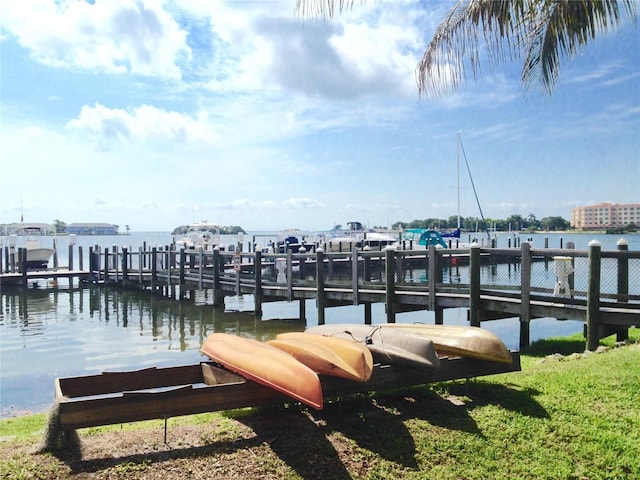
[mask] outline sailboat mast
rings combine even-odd
[[[457,148],[457,156],[456,154],[457,162],[457,227],[459,230],[461,226],[460,205],[460,148],[460,134],[458,131],[457,136],[457,140],[456,144]]]
[[[459,147],[461,147],[470,181],[472,186],[476,201],[480,214],[483,223],[487,234],[488,239],[490,240],[490,235],[488,227],[482,211],[482,210],[477,193],[469,165],[464,148],[461,143],[460,136],[458,133]],[[477,226],[476,229],[477,231]]]

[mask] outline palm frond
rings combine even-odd
[[[521,76],[523,86],[529,91],[539,85],[550,95],[554,90],[560,71],[561,59],[574,56],[590,41],[598,34],[613,29],[618,25],[621,15],[619,2],[615,0],[593,1],[555,1],[545,1],[545,6],[529,27],[524,50],[524,61]],[[635,14],[633,1],[624,1],[627,12],[632,19]]]
[[[301,17],[306,18],[322,17],[328,19],[333,18],[337,7],[338,12],[341,12],[352,7],[356,0],[296,0],[296,11]],[[362,4],[366,0],[361,0]]]
[[[417,68],[417,80],[420,93],[440,96],[458,88],[467,77],[467,61],[474,79],[481,69],[480,52],[483,45],[488,46],[489,66],[513,56],[524,35],[524,31],[522,19],[526,12],[526,0],[459,0],[438,27]]]
[[[521,80],[527,91],[540,84],[549,95],[553,92],[559,73],[561,58],[573,56],[598,34],[614,29],[618,25],[621,15],[619,3],[624,3],[626,14],[635,21],[635,1],[630,0],[459,0],[446,18],[442,21],[417,68],[417,81],[420,94],[438,97],[457,89],[466,78],[466,64],[470,66],[474,78],[480,71],[479,51],[485,46],[490,67],[507,59],[524,58]]]
[[[620,4],[624,5],[627,15],[635,22],[636,0],[458,0],[437,28],[433,37],[416,68],[416,79],[420,95],[439,97],[457,89],[467,77],[467,66],[475,79],[481,70],[481,53],[486,54],[488,65],[492,68],[503,61],[524,58],[520,81],[527,90],[540,85],[549,94],[553,93],[559,73],[562,58],[574,55],[598,34],[614,29],[618,25],[621,15]],[[332,18],[334,14],[351,8],[358,0],[296,0],[296,10],[300,16]],[[367,0],[359,0],[362,5]]]

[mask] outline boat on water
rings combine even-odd
[[[216,224],[212,224],[205,220],[201,222],[188,225],[185,233],[178,239],[174,238],[175,244],[177,249],[194,250],[201,248],[205,251],[212,251],[217,247],[223,251],[227,246],[221,244],[220,233],[220,226]]]
[[[374,229],[368,228],[358,221],[352,221],[347,223],[349,228],[345,230],[332,231],[329,236],[325,239],[322,246],[325,252],[340,252],[351,251],[354,247],[359,249],[382,250],[388,246],[395,246],[398,242],[398,237],[387,233],[379,232]]]
[[[412,228],[404,231],[402,236],[403,240],[415,242],[416,246],[424,247],[427,248],[432,245],[442,248],[448,248],[447,244],[443,238],[443,234],[436,230],[430,229]],[[450,235],[450,237],[459,238],[460,230],[457,228],[457,237]]]
[[[356,341],[341,338],[310,334],[302,332],[289,332],[277,335],[275,340],[271,340],[267,343],[287,352],[319,374],[333,376],[361,382],[369,381],[373,371],[373,356],[366,346]]]
[[[255,382],[273,389],[318,410],[323,409],[323,396],[322,389],[318,375],[313,370],[282,350],[264,342],[225,333],[211,333],[201,347],[200,351],[210,359],[220,364],[229,370]]]
[[[14,263],[18,264],[20,260],[18,256],[20,252],[16,249],[23,248],[26,250],[26,270],[40,270],[48,268],[48,264],[55,253],[55,249],[44,247],[42,243],[43,231],[41,227],[34,225],[24,225],[16,229],[16,234],[10,237],[10,243],[14,251],[12,254]]]
[[[315,248],[315,243],[307,242],[298,229],[290,229],[283,231],[274,247],[275,253],[286,253],[290,251],[293,253],[300,253],[301,248],[302,249],[307,252],[312,252]]]
[[[322,335],[341,338],[362,343],[371,351],[374,361],[377,363],[406,366],[429,370],[433,370],[439,367],[439,360],[433,343],[429,338],[413,332],[380,328],[380,325],[351,324],[324,324],[308,328],[304,333],[308,335]]]

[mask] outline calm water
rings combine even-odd
[[[0,418],[46,410],[53,402],[54,378],[149,367],[190,364],[204,360],[198,350],[204,338],[212,332],[228,332],[267,341],[282,331],[301,330],[318,322],[314,301],[307,301],[305,322],[298,319],[298,302],[264,304],[264,316],[259,320],[252,314],[253,300],[251,296],[228,299],[226,308],[213,308],[205,291],[194,301],[177,302],[142,292],[100,287],[83,288],[69,287],[62,280],[60,287],[54,290],[44,282],[28,291],[4,288],[0,295]],[[169,233],[148,233],[113,237],[77,237],[77,244],[82,245],[88,255],[88,246],[98,244],[103,248],[114,245],[138,247],[144,240],[149,245],[166,245],[172,240]],[[536,319],[531,322],[531,340],[573,334],[582,330],[582,322]],[[565,242],[572,241],[582,250],[596,236],[606,250],[616,249],[617,236],[569,235],[531,235],[535,247],[542,247],[547,236],[549,248],[559,248],[561,236]],[[483,327],[497,333],[510,348],[517,349],[519,334],[517,318],[483,323]],[[326,312],[326,323],[363,322],[363,306],[330,308]],[[434,322],[433,312],[413,312],[398,315],[397,322]],[[445,310],[445,324],[466,324],[467,309]],[[67,238],[58,236],[59,265],[67,265]],[[374,322],[385,321],[384,305],[373,305]],[[627,236],[630,250],[640,250],[640,235]],[[260,233],[256,240],[260,245],[277,237],[275,233]],[[499,238],[498,246],[506,246],[506,236]],[[245,235],[244,242],[253,241],[252,235]]]

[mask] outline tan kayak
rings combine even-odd
[[[209,335],[201,347],[201,352],[212,360],[222,365],[226,368],[246,378],[274,389],[319,410],[323,409],[323,398],[321,385],[318,375],[311,369],[287,353],[271,345],[251,339],[223,333],[214,333]]]
[[[306,334],[302,332],[291,332],[277,335],[276,339],[266,342],[290,354],[302,363],[306,365],[317,373],[363,382],[368,381],[372,375],[373,367],[373,360],[372,355],[368,348],[360,343],[350,340],[319,335]]]
[[[450,325],[416,324],[408,324],[397,323],[393,324],[380,324],[384,329],[401,329],[405,331],[409,331],[423,335],[433,341],[437,352],[441,355],[459,356],[506,363],[512,363],[512,358],[510,352],[501,339],[493,333],[485,329],[477,327]]]
[[[433,342],[424,336],[413,332],[388,329],[381,329],[378,325],[350,324],[329,324],[311,327],[304,331],[306,336],[312,334],[345,339],[362,343],[371,351],[375,362],[386,364],[402,365],[432,370],[439,366],[439,360]]]

